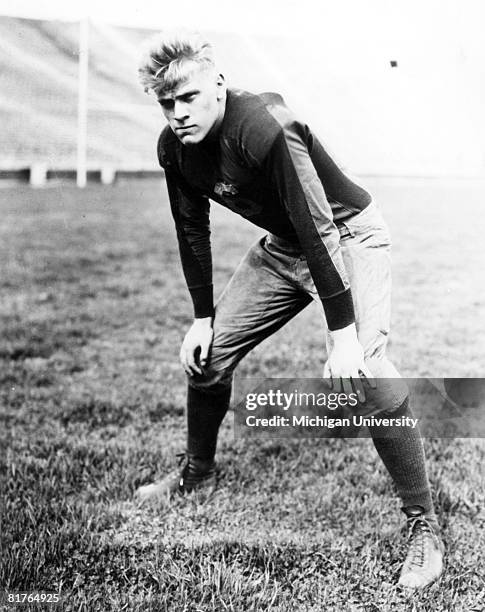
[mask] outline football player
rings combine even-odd
[[[328,357],[323,373],[347,392],[355,391],[363,402],[379,380],[400,378],[386,354],[390,322],[391,275],[389,230],[372,195],[341,170],[307,123],[294,116],[278,93],[255,94],[228,86],[217,67],[211,44],[198,33],[175,32],[156,36],[144,54],[138,72],[144,91],[154,94],[168,123],[158,139],[158,159],[164,170],[185,279],[193,302],[194,319],[181,345],[180,361],[187,374],[187,446],[184,466],[161,481],[138,489],[138,497],[145,500],[214,487],[216,470],[215,458],[218,430],[229,406],[234,368],[251,349],[281,327],[314,299],[322,306]],[[424,587],[441,575],[443,550],[426,470],[422,439],[417,428],[369,427],[376,450],[396,486],[409,527],[409,549],[398,582],[405,587]],[[211,201],[223,206],[265,230],[265,236],[255,242],[240,263],[216,304],[213,297],[209,210]],[[406,388],[403,384],[386,386],[387,392],[377,395],[382,413],[400,417],[412,416]]]

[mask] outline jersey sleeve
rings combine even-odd
[[[355,316],[351,292],[340,248],[340,236],[333,220],[333,215],[321,181],[312,162],[309,150],[312,138],[306,126],[296,121],[292,121],[280,126],[264,159],[264,170],[285,207],[297,234],[319,296],[322,302],[329,330],[341,329],[355,322]]]
[[[212,273],[212,265],[209,212],[210,208],[209,200],[195,193],[173,172],[166,168],[165,173],[171,209],[175,223],[182,266],[187,285],[192,299],[195,318],[202,318],[214,315]]]

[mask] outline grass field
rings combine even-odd
[[[181,274],[174,232],[163,185],[144,181],[107,187],[91,186],[82,193],[67,185],[36,191],[25,188],[0,190],[1,334],[0,347],[2,474],[1,558],[0,585],[11,590],[62,590],[62,610],[279,611],[484,611],[484,440],[425,440],[431,479],[447,546],[447,570],[441,580],[421,594],[409,595],[394,588],[404,550],[398,501],[370,440],[233,440],[230,414],[223,426],[218,457],[222,467],[218,491],[203,505],[197,499],[177,500],[169,509],[137,508],[132,501],[133,490],[175,466],[175,453],[184,450],[184,376],[177,358],[181,338],[191,319],[191,307]],[[375,179],[369,183],[390,223],[395,243],[392,357],[405,376],[484,376],[485,316],[483,182]],[[325,357],[320,312],[312,305],[283,330],[255,350],[240,366],[240,375],[319,377]],[[261,231],[217,208],[212,215],[216,290],[220,291],[242,253]]]

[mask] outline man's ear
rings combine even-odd
[[[217,96],[219,100],[223,98],[225,94],[226,88],[225,78],[223,74],[221,73],[220,72],[217,76],[216,80],[216,84],[218,88],[218,96]]]

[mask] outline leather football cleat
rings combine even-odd
[[[438,578],[443,570],[443,562],[444,546],[435,526],[426,519],[423,509],[419,506],[412,506],[403,509],[407,516],[407,521],[409,537],[409,546],[406,558],[403,565],[398,583],[401,586],[415,589],[426,587]]]
[[[135,494],[136,499],[141,503],[150,502],[163,502],[168,503],[170,499],[177,495],[183,495],[198,491],[203,491],[208,494],[213,491],[216,485],[216,465],[215,461],[204,461],[184,453],[182,453],[176,456],[180,457],[179,466],[185,461],[183,468],[172,472],[160,481],[147,485],[139,487]]]

